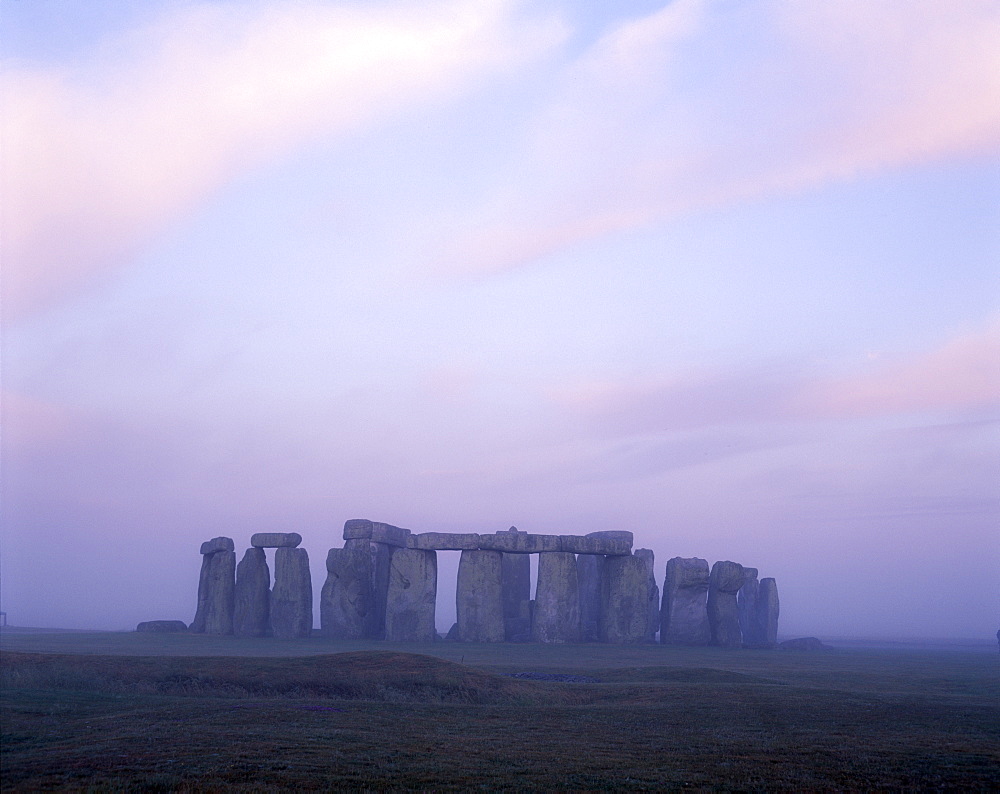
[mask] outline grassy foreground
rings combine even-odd
[[[282,790],[292,789],[565,790],[696,788],[754,789],[995,788],[1000,785],[1000,669],[996,654],[938,651],[848,651],[817,655],[701,648],[430,644],[417,647],[376,643],[338,644],[319,639],[294,642],[172,635],[54,634],[17,635],[3,633],[0,660],[3,789]],[[600,679],[600,683],[552,683],[511,678],[509,672],[566,672]]]

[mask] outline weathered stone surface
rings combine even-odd
[[[190,625],[189,630],[194,633],[204,633],[205,629],[205,620],[207,612],[210,587],[209,582],[209,573],[211,569],[211,560],[212,554],[202,555],[202,563],[199,578],[196,613],[195,617]]]
[[[513,533],[507,532],[498,533],[494,535],[480,535],[480,549],[514,553],[559,552],[561,547],[559,536],[551,535],[539,535],[519,532]]]
[[[327,576],[321,591],[320,606],[320,624],[323,635],[329,638],[353,640],[372,637],[374,630],[374,597],[372,587],[371,554],[368,547],[361,549],[330,549],[326,560]]]
[[[234,635],[244,637],[262,637],[268,634],[270,627],[270,574],[265,553],[262,548],[252,548],[247,550],[236,570],[234,620]]]
[[[208,634],[229,635],[233,634],[233,625],[235,590],[235,574],[236,560],[234,551],[219,551],[207,556],[210,562],[208,574],[208,597],[206,605],[204,632]]]
[[[136,628],[136,632],[161,633],[167,633],[188,632],[188,626],[183,621],[177,620],[154,620],[139,623]]]
[[[782,650],[806,652],[831,652],[836,649],[824,643],[816,637],[803,637],[786,640],[778,644],[778,648]]]
[[[274,585],[271,595],[270,606],[271,631],[276,638],[296,638],[309,637],[312,632],[313,615],[312,604],[312,589],[308,555],[306,549],[282,547],[275,551],[275,566]]]
[[[444,639],[447,641],[452,641],[456,642],[460,640],[459,630],[457,621],[451,627],[447,633]]]
[[[408,539],[411,534],[410,530],[379,522],[372,522],[372,526],[371,541],[388,545],[400,548],[406,548],[408,545]]]
[[[647,564],[641,557],[629,556],[612,556],[606,558],[602,591],[601,638],[603,642],[623,644],[641,643],[646,639],[648,627],[648,575]]]
[[[627,555],[632,553],[632,532],[608,531],[591,533],[585,536],[565,535],[559,537],[561,551],[579,554],[619,555]]]
[[[656,582],[654,570],[655,564],[654,551],[647,549],[636,549],[633,554],[644,561],[647,572],[647,621],[646,642],[655,642],[660,622],[660,608],[659,589]]]
[[[251,546],[257,548],[298,547],[302,540],[301,535],[297,533],[254,533],[251,538]]]
[[[370,539],[372,535],[373,522],[366,519],[352,519],[345,522],[343,533],[344,540],[361,539]]]
[[[743,566],[730,561],[718,561],[713,566],[711,572],[707,605],[713,645],[724,647],[738,647],[742,645],[737,598],[737,594],[744,582],[745,576]]]
[[[437,587],[437,556],[435,550],[399,549],[392,555],[386,605],[385,636],[386,641],[407,642],[428,642],[437,639],[435,623],[435,611]]]
[[[372,585],[375,609],[373,619],[373,639],[383,639],[385,635],[385,618],[386,604],[392,557],[398,549],[396,545],[374,542],[370,542],[368,547],[371,555]]]
[[[600,627],[604,565],[606,558],[602,555],[581,554],[576,557],[580,608],[581,642],[601,642]]]
[[[370,553],[371,542],[369,538],[357,538],[355,539],[346,539],[344,542],[344,549],[361,550]]]
[[[530,617],[527,606],[530,599],[530,558],[524,554],[502,554],[501,575],[502,606],[504,622],[505,641],[518,641],[514,638],[527,633],[530,637]]]
[[[744,647],[760,647],[763,643],[763,628],[759,623],[757,611],[757,600],[759,585],[758,578],[758,570],[754,568],[744,567],[745,580],[737,595],[737,602],[740,628],[742,636],[742,643]]]
[[[427,532],[429,533],[411,534],[408,538],[408,548],[424,550],[471,550],[479,548],[480,536],[474,533],[449,533]]]
[[[571,643],[580,641],[580,606],[576,559],[571,552],[547,552],[539,555],[536,594],[532,626],[532,639],[539,642],[552,643]]]
[[[212,554],[217,552],[234,551],[235,545],[231,538],[219,536],[201,544],[200,554],[205,555]]]
[[[762,647],[774,647],[777,642],[777,636],[779,612],[779,601],[775,578],[768,577],[760,580],[757,596],[757,621],[761,628],[762,634]]]
[[[485,550],[464,550],[461,554],[458,573],[456,598],[458,629],[461,640],[467,642],[501,642],[505,639],[502,597],[502,555],[499,551]]]
[[[707,593],[709,588],[710,574],[708,563],[705,559],[674,557],[667,562],[661,608],[660,641],[667,644],[684,645],[708,645],[711,639],[707,608]]]

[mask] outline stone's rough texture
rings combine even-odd
[[[479,548],[480,536],[474,533],[460,533],[452,534],[448,533],[428,532],[429,533],[412,534],[408,537],[407,548],[426,550],[471,550]]]
[[[523,639],[522,635],[527,634],[530,638],[530,616],[528,612],[528,605],[530,598],[530,558],[523,554],[502,554],[501,576],[502,607],[504,623],[504,636],[506,641],[519,641],[515,637]]]
[[[551,552],[539,554],[536,594],[532,626],[532,640],[548,643],[571,643],[580,641],[580,606],[576,559],[571,552]]]
[[[344,540],[361,539],[370,539],[372,535],[373,524],[370,520],[364,519],[352,519],[345,522],[343,533]]]
[[[632,543],[630,539],[609,537],[581,536],[565,535],[567,536],[559,536],[561,551],[582,554],[619,555],[630,555]]]
[[[236,560],[234,551],[220,551],[207,556],[210,561],[208,576],[209,582],[209,592],[206,606],[204,632],[208,634],[221,635],[232,635],[233,625],[235,590],[235,576]]]
[[[517,532],[512,534],[508,531],[492,535],[480,535],[480,549],[498,551],[510,553],[525,553],[556,552],[560,551],[560,541],[559,536],[551,535],[540,535]]]
[[[447,633],[444,639],[447,641],[460,641],[458,624],[456,621],[451,627]]]
[[[344,541],[344,549],[362,550],[370,554],[371,541],[367,538],[359,538],[357,539],[348,539]]]
[[[386,641],[405,642],[428,642],[436,639],[435,610],[437,587],[437,556],[435,551],[412,549],[399,549],[392,555],[386,605],[385,636]]]
[[[410,530],[393,526],[388,524],[373,522],[372,526],[371,541],[388,545],[400,548],[406,548],[408,544],[408,539],[411,534]]]
[[[385,619],[386,603],[392,558],[398,547],[389,544],[370,542],[368,546],[371,557],[372,585],[374,609],[372,621],[372,639],[383,639],[385,634]]]
[[[267,635],[270,629],[270,573],[263,548],[251,548],[246,551],[236,570],[234,618],[233,633],[241,637],[262,637]]]
[[[328,575],[321,591],[320,608],[321,631],[327,638],[351,640],[370,638],[374,632],[374,598],[372,587],[371,555],[367,547],[362,549],[330,549],[326,561]]]
[[[661,608],[660,639],[662,643],[681,645],[708,645],[711,639],[707,608],[707,593],[709,588],[710,574],[708,563],[705,559],[674,557],[667,562]]]
[[[822,651],[829,652],[836,649],[824,643],[816,637],[804,637],[787,640],[777,645],[780,650],[799,651],[809,652]]]
[[[640,643],[646,641],[649,619],[648,567],[644,558],[632,556],[612,556],[606,558],[602,591],[602,609],[600,632],[602,641],[612,643]]]
[[[763,643],[763,628],[759,623],[757,611],[757,600],[759,584],[758,579],[758,570],[754,568],[744,567],[745,580],[737,595],[737,600],[739,623],[742,636],[742,643],[744,647],[760,647]]]
[[[502,642],[504,638],[504,625],[502,595],[502,555],[499,551],[483,550],[464,550],[461,555],[458,573],[456,600],[459,637],[464,642]]]
[[[647,621],[646,642],[655,642],[656,633],[659,629],[660,619],[660,612],[659,589],[656,583],[654,570],[655,564],[654,551],[647,549],[638,549],[634,551],[634,556],[643,560],[647,571]]]
[[[205,542],[201,545],[200,554],[205,555],[212,554],[217,552],[234,551],[235,545],[232,539],[227,537],[217,537]]]
[[[312,587],[308,556],[306,549],[282,547],[275,551],[275,567],[274,586],[271,594],[270,607],[271,628],[274,636],[281,638],[296,638],[309,637],[312,632],[313,615],[312,606]]]
[[[205,629],[205,618],[207,613],[209,593],[210,588],[209,583],[209,575],[211,568],[211,562],[212,554],[208,554],[202,556],[202,562],[199,579],[196,614],[188,630],[194,633],[204,633]]]
[[[251,538],[251,547],[261,548],[298,547],[302,540],[301,535],[297,533],[254,533]]]
[[[714,564],[711,572],[708,599],[708,611],[713,645],[724,647],[738,647],[742,646],[737,599],[737,594],[744,582],[745,577],[743,565],[729,561],[719,561]]]
[[[188,626],[183,621],[177,620],[154,620],[139,623],[136,628],[136,632],[163,633],[167,633],[188,632]]]
[[[762,635],[761,647],[774,647],[777,642],[777,631],[779,612],[779,601],[775,578],[769,577],[760,580],[757,596],[757,621],[761,629]]]
[[[605,557],[601,555],[581,554],[576,557],[580,608],[581,642],[600,642],[600,622],[602,598],[603,574],[605,563]]]

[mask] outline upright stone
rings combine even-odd
[[[532,630],[532,640],[546,643],[571,643],[580,641],[580,601],[576,559],[574,554],[567,552],[546,552],[539,554],[537,583]]]
[[[273,635],[280,638],[302,638],[311,636],[313,619],[312,608],[312,584],[307,551],[301,548],[281,547],[275,551],[275,568],[274,585],[271,595],[270,607],[271,627]]]
[[[437,556],[434,550],[399,549],[392,555],[386,605],[385,637],[386,641],[405,642],[429,642],[436,639],[435,612],[437,585]]]
[[[737,602],[740,628],[742,636],[742,643],[744,647],[759,647],[764,643],[763,634],[763,628],[759,622],[757,611],[757,601],[759,585],[758,578],[758,570],[754,568],[744,567],[745,580],[737,595]]]
[[[400,548],[394,545],[371,541],[369,547],[371,562],[373,599],[374,606],[373,623],[373,639],[385,639],[385,622],[386,602],[389,583],[392,557]]]
[[[236,560],[234,551],[218,551],[210,554],[209,581],[209,590],[205,616],[205,633],[217,635],[233,635],[233,623],[235,596],[235,576]]]
[[[600,642],[601,608],[605,559],[604,555],[580,554],[576,558],[580,608],[581,642]]]
[[[710,578],[708,598],[708,613],[713,645],[724,647],[740,647],[742,643],[737,600],[737,594],[744,582],[745,577],[743,565],[729,561],[718,561],[713,565]]]
[[[646,639],[648,628],[648,566],[642,557],[630,556],[608,556],[605,565],[602,596],[601,640],[608,643],[627,644],[641,643]]]
[[[660,608],[659,589],[656,583],[654,570],[655,564],[654,551],[647,549],[638,549],[634,551],[634,556],[641,558],[645,562],[647,573],[647,625],[645,641],[652,643],[656,641],[656,634],[660,627]]]
[[[199,578],[196,613],[195,617],[189,627],[189,631],[193,633],[204,633],[210,589],[210,577],[212,553],[203,554]]]
[[[321,592],[320,609],[321,632],[330,639],[353,640],[372,637],[374,633],[374,596],[372,586],[371,555],[367,545],[361,549],[330,549],[326,560],[327,576]]]
[[[270,597],[270,573],[263,548],[254,547],[247,550],[236,570],[234,620],[234,635],[241,637],[262,637],[267,635],[270,627],[269,605]]]
[[[706,560],[699,558],[688,558],[674,557],[667,562],[662,599],[660,631],[660,643],[680,645],[708,645],[711,639],[707,608],[707,596],[710,580],[709,566]]]
[[[505,636],[503,612],[502,583],[502,552],[490,550],[463,550],[461,554],[458,572],[456,599],[458,631],[460,640],[467,642],[502,642]]]
[[[504,639],[509,642],[523,640],[526,635],[530,636],[530,620],[526,606],[530,599],[530,557],[525,554],[502,553],[501,574],[503,619],[504,619]],[[518,533],[517,527],[511,527],[507,533]]]
[[[779,612],[779,601],[775,579],[770,577],[760,580],[757,597],[757,620],[762,629],[762,647],[774,647],[777,643],[777,631]]]

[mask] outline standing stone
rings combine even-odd
[[[707,608],[707,596],[710,580],[709,566],[706,560],[699,558],[688,558],[674,557],[667,562],[662,599],[660,633],[660,643],[680,645],[708,645],[711,639]]]
[[[724,647],[740,647],[742,643],[737,600],[737,594],[744,582],[745,577],[743,565],[729,561],[718,561],[713,565],[710,578],[708,598],[708,613],[713,645]]]
[[[254,547],[247,550],[236,571],[234,619],[234,635],[241,637],[262,637],[267,635],[270,627],[269,605],[270,599],[270,573],[263,548]]]
[[[385,639],[385,622],[386,604],[392,559],[399,547],[384,543],[371,541],[369,545],[371,561],[373,600],[374,605],[373,624],[373,639]]]
[[[505,641],[523,640],[525,635],[530,636],[530,620],[526,606],[530,599],[530,557],[525,554],[502,553],[501,573],[502,593],[502,601]]]
[[[605,560],[604,555],[578,554],[577,559],[578,591],[579,591],[581,631],[581,642],[601,642],[600,628],[603,579]]]
[[[235,593],[235,576],[236,560],[234,551],[219,551],[209,555],[210,563],[208,575],[208,596],[205,617],[205,633],[216,635],[233,635],[233,624]]]
[[[763,628],[759,622],[757,611],[757,600],[759,587],[758,576],[758,570],[754,568],[744,567],[745,580],[737,595],[737,602],[743,647],[760,647],[763,643]]]
[[[208,603],[210,588],[211,553],[202,556],[202,562],[199,579],[196,614],[188,630],[193,633],[205,633],[205,621],[208,608]]]
[[[610,556],[606,559],[603,582],[602,601],[601,640],[608,643],[625,644],[641,643],[646,639],[649,619],[648,595],[648,574],[647,565],[643,557],[629,556]]]
[[[436,640],[435,613],[437,586],[437,553],[431,550],[399,549],[392,555],[386,606],[385,640],[399,642],[428,642]]]
[[[762,630],[762,646],[772,648],[777,644],[777,631],[779,612],[779,601],[775,578],[769,577],[760,580],[757,597],[757,620]]]
[[[270,607],[271,625],[273,636],[281,638],[299,638],[311,636],[313,619],[312,608],[312,584],[307,551],[301,548],[281,547],[275,551],[275,570],[274,585],[271,595]]]
[[[660,627],[660,606],[659,589],[656,583],[654,569],[655,565],[654,551],[647,549],[638,549],[634,551],[634,556],[641,558],[646,565],[647,573],[647,627],[645,641],[652,643],[656,641],[656,634]]]
[[[467,642],[503,642],[505,634],[504,627],[502,592],[502,552],[490,550],[463,550],[461,554],[458,572],[456,599],[458,631],[461,640]]]
[[[570,552],[547,552],[539,554],[537,584],[532,629],[532,640],[545,643],[571,643],[580,641],[580,607],[576,557]]]
[[[374,597],[372,588],[371,555],[367,547],[360,549],[330,549],[326,560],[327,576],[321,592],[320,609],[321,632],[330,639],[353,640],[371,637],[374,632]]]

